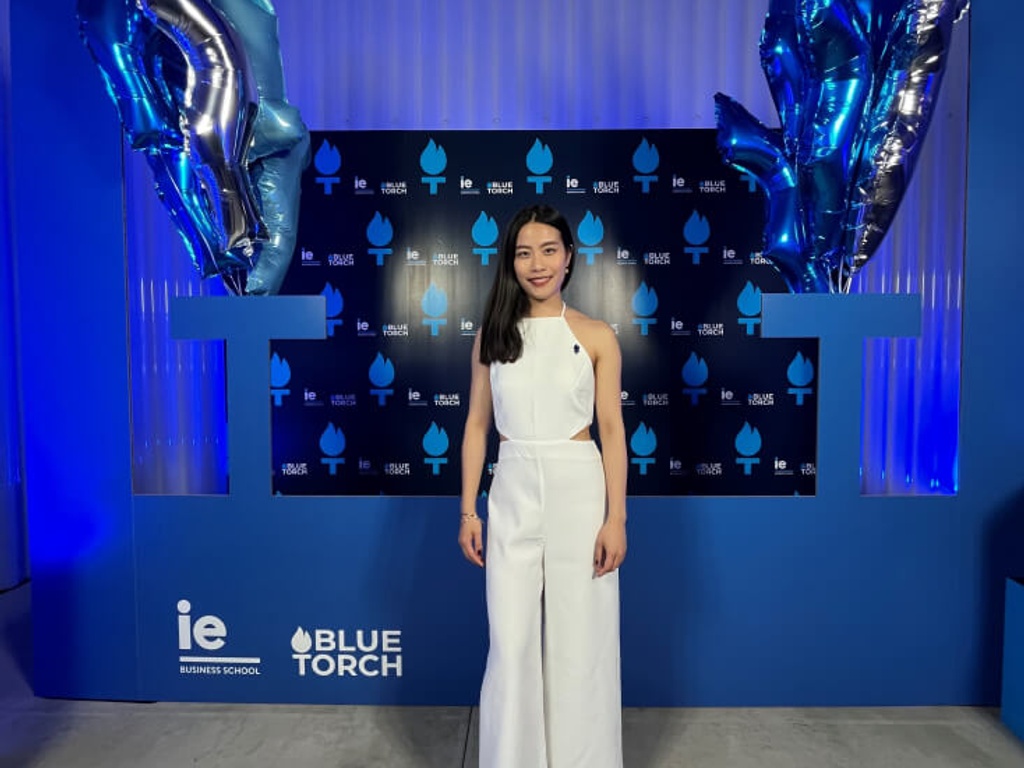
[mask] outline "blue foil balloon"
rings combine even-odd
[[[968,5],[964,0],[771,0],[760,47],[762,66],[780,118],[781,134],[768,130],[739,105],[721,94],[716,95],[719,147],[725,161],[751,174],[765,189],[768,210],[764,251],[793,291],[849,291],[851,276],[873,255],[892,222],[919,153],[937,98],[953,23]]]
[[[132,147],[146,152],[160,198],[182,236],[195,266],[203,276],[219,274],[235,292],[277,293],[294,250],[299,197],[298,180],[308,160],[308,133],[297,110],[286,102],[275,12],[268,0],[78,0],[81,35],[100,68]]]

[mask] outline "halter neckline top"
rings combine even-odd
[[[570,439],[591,425],[593,419],[595,388],[593,365],[589,354],[573,333],[564,315],[566,307],[563,303],[561,315],[523,318],[518,325],[523,337],[523,354],[513,363],[492,363],[489,371],[495,423],[498,433],[505,438],[517,440],[551,440]]]

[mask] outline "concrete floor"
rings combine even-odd
[[[223,705],[162,703],[145,704],[35,699],[24,676],[29,653],[28,618],[30,589],[25,586],[0,595],[0,768],[459,768],[476,767],[476,709],[462,708]],[[1024,747],[999,723],[997,711],[951,707],[892,709],[627,709],[624,713],[625,768],[1024,768]]]

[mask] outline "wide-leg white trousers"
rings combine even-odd
[[[605,480],[600,455],[593,441],[506,441],[501,442],[488,505],[488,534],[486,558],[486,589],[490,644],[480,703],[480,768],[622,768],[618,571],[599,578],[594,575],[594,545],[605,514]]]

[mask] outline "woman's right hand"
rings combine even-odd
[[[459,544],[466,559],[480,567],[484,567],[483,552],[483,531],[482,520],[477,516],[463,516],[458,537]]]

